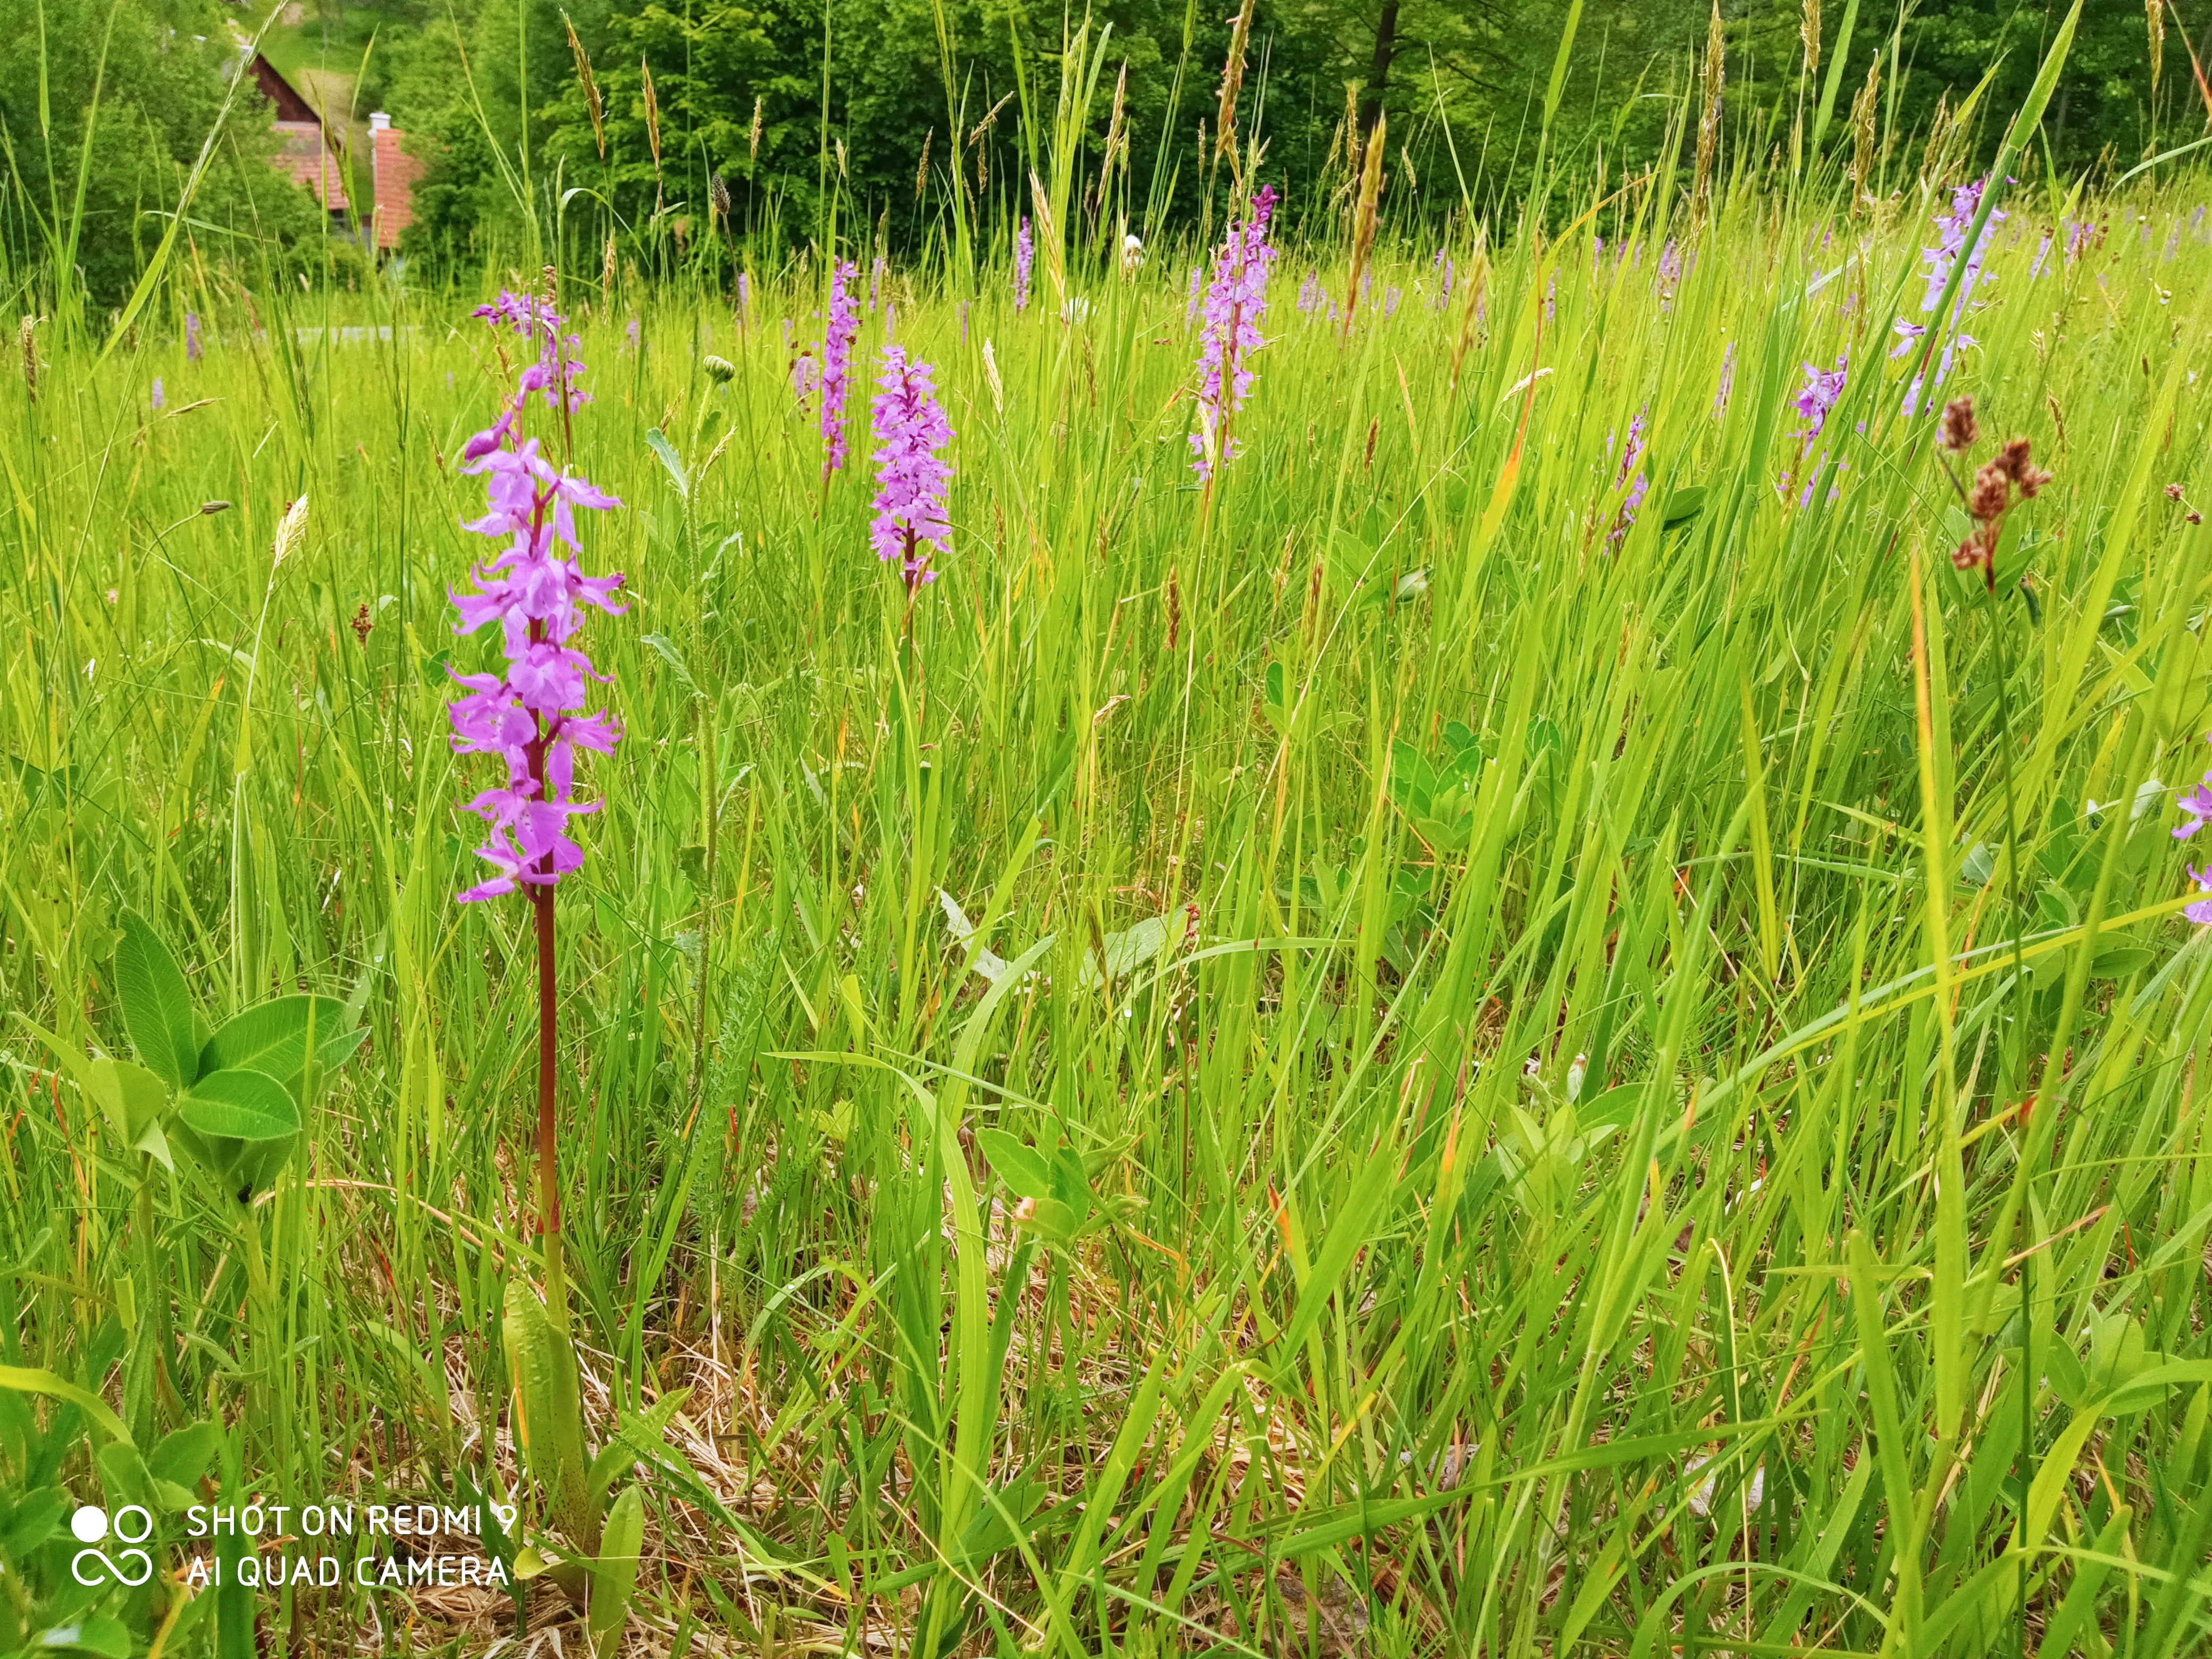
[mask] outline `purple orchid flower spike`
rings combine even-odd
[[[946,513],[946,492],[952,469],[938,457],[955,436],[936,394],[931,365],[909,362],[905,348],[893,344],[884,349],[878,394],[872,401],[872,428],[878,445],[876,458],[878,486],[869,538],[880,560],[898,562],[909,599],[939,574],[931,560],[949,551],[950,526]]]
[[[1017,312],[1026,310],[1030,301],[1031,278],[1035,251],[1033,236],[1028,218],[1025,215],[1018,221],[1015,241],[1013,269],[1013,287],[1014,306]]]
[[[1617,547],[1633,526],[1649,489],[1649,475],[1641,469],[1646,447],[1647,406],[1640,408],[1631,422],[1613,489],[1623,493],[1614,522],[1607,537],[1607,548]]]
[[[582,862],[582,849],[566,834],[568,820],[597,809],[573,800],[574,751],[611,752],[621,731],[602,713],[582,713],[595,675],[588,658],[572,643],[586,605],[618,615],[622,576],[587,577],[580,569],[575,508],[604,510],[621,504],[580,477],[556,468],[541,453],[538,438],[520,438],[516,431],[531,390],[545,390],[565,376],[557,361],[548,380],[538,376],[544,360],[524,368],[515,393],[495,422],[464,447],[461,471],[486,479],[489,511],[464,527],[507,544],[490,561],[472,569],[475,591],[452,592],[459,634],[498,623],[507,663],[505,672],[454,676],[465,691],[450,707],[454,750],[495,755],[506,763],[506,780],[467,803],[489,826],[486,842],[476,850],[495,873],[459,896],[475,902],[526,889],[549,889]],[[560,319],[533,298],[505,295],[477,314],[544,336],[558,355]]]
[[[1218,463],[1233,459],[1239,450],[1229,430],[1255,378],[1249,365],[1250,354],[1267,343],[1258,326],[1267,303],[1267,279],[1277,251],[1267,240],[1268,224],[1279,197],[1271,185],[1253,197],[1246,220],[1231,224],[1205,296],[1199,362],[1198,429],[1190,434],[1194,471],[1210,487]]]
[[[844,418],[849,393],[851,350],[860,326],[857,307],[851,290],[858,273],[854,263],[842,260],[834,265],[818,385],[822,396],[820,428],[825,445],[823,477],[825,486],[831,473],[842,468],[848,453]]]
[[[2188,819],[2172,831],[2175,840],[2190,840],[2212,819],[2212,771],[2208,771],[2195,789],[2177,793],[2176,806]],[[2212,898],[2191,907],[2187,913],[2195,921],[2212,921]],[[2199,878],[2200,885],[2212,894],[2212,884]],[[2200,908],[2207,910],[2206,915],[2196,914]],[[2212,734],[2207,734],[2207,743],[2212,743]]]
[[[1835,370],[1825,373],[1808,362],[1803,365],[1808,381],[1794,401],[1794,407],[1809,423],[1796,435],[1808,441],[1820,435],[1826,418],[1840,398],[1848,378],[1848,355],[1838,357]]]

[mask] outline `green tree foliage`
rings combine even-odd
[[[73,264],[91,301],[105,307],[120,301],[161,234],[190,167],[222,106],[228,78],[242,61],[222,7],[207,0],[0,0],[0,132],[6,144],[0,191],[0,279],[39,305],[56,265]],[[263,251],[292,264],[320,264],[301,256],[320,246],[324,216],[308,193],[270,167],[266,105],[249,90],[240,100],[218,155],[193,204],[194,237],[213,253]]]
[[[688,235],[706,223],[710,179],[726,179],[738,228],[770,214],[804,237],[823,222],[825,186],[840,190],[845,224],[863,219],[893,247],[910,246],[941,210],[956,164],[970,198],[1020,211],[1033,140],[1024,117],[1049,102],[1060,76],[1062,16],[997,0],[765,0],[717,8],[674,0],[581,0],[568,11],[602,100],[596,129],[560,10],[549,0],[483,0],[393,51],[391,99],[403,125],[431,136],[430,208],[418,235],[456,248],[515,208],[484,149],[487,132],[520,177],[526,133],[534,191],[584,185],[634,227],[660,210]],[[1298,216],[1328,210],[1340,173],[1348,101],[1363,129],[1386,112],[1393,136],[1387,209],[1401,215],[1515,200],[1532,176],[1544,94],[1571,10],[1578,15],[1551,149],[1582,168],[1639,168],[1659,159],[1672,102],[1694,81],[1710,26],[1707,0],[1257,0],[1238,125],[1267,138],[1264,167]],[[1843,94],[1825,141],[1832,155],[1850,143],[1843,115],[1879,53],[1889,185],[1907,177],[1939,112],[1948,119],[1995,63],[1996,77],[1954,143],[1960,165],[1994,151],[1992,112],[2016,106],[2065,6],[2000,0],[1860,7],[1846,41],[1842,0],[1828,0],[1820,23],[1823,71],[1843,52]],[[1088,15],[1109,33],[1085,165],[1096,173],[1123,66],[1131,204],[1154,208],[1146,232],[1193,219],[1219,180],[1197,145],[1202,121],[1212,137],[1234,9],[1164,0],[1104,0]],[[2136,0],[2091,0],[2046,125],[2053,157],[2063,169],[2136,158],[2155,135],[2203,121],[2180,26],[2169,19],[2156,128],[2151,110],[2145,13]],[[1820,83],[1805,74],[1798,0],[1732,0],[1721,7],[1728,58],[1725,163],[1757,168],[1788,151],[1794,124],[1808,125]],[[645,94],[649,73],[657,107],[660,155],[655,160]],[[915,179],[926,149],[934,188],[917,201]],[[405,9],[371,5],[353,11],[406,21]]]

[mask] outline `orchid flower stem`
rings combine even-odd
[[[530,889],[535,921],[538,967],[538,1154],[539,1198],[538,1232],[544,1261],[546,1302],[549,1315],[563,1334],[568,1327],[561,1235],[556,1125],[556,925],[553,890],[548,885]]]

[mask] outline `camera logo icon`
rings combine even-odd
[[[112,1581],[134,1589],[147,1583],[153,1575],[154,1565],[150,1554],[142,1547],[122,1547],[112,1557],[98,1547],[111,1536],[125,1547],[142,1545],[153,1534],[153,1517],[145,1507],[135,1504],[121,1506],[112,1516],[97,1504],[79,1506],[70,1516],[70,1534],[83,1547],[71,1559],[71,1574],[80,1586],[94,1587]]]

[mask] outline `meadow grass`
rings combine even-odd
[[[789,366],[820,335],[821,266],[756,271],[742,319],[724,294],[567,283],[593,400],[574,413],[574,467],[624,501],[586,530],[585,568],[627,572],[632,610],[591,641],[628,739],[592,773],[586,866],[561,887],[560,1179],[592,1439],[637,1457],[649,1515],[631,1652],[2200,1653],[2206,1640],[2212,1151],[2194,1085],[2212,989],[2169,794],[2203,759],[2208,232],[2186,187],[2090,203],[2014,190],[1947,396],[1972,392],[1991,442],[2026,433],[2056,482],[2010,514],[1994,592],[1948,556],[1971,527],[1888,352],[1948,191],[1924,187],[1856,216],[1741,185],[1695,220],[1649,184],[1577,204],[1569,232],[1437,247],[1384,242],[1349,328],[1343,250],[1285,250],[1232,459],[1208,490],[1192,471],[1190,254],[1067,276],[1018,315],[1004,271],[889,270],[862,319],[860,365],[892,337],[936,366],[954,428],[953,552],[915,604],[866,547],[866,445],[829,482]],[[112,963],[127,908],[167,938],[209,1017],[302,988],[346,999],[368,1036],[312,1104],[304,1147],[251,1204],[129,1150],[26,1024],[10,1024],[0,1360],[103,1393],[140,1440],[205,1419],[222,1436],[200,1496],[286,1503],[514,1494],[532,1537],[542,1498],[518,1468],[499,1320],[507,1279],[533,1274],[534,954],[520,901],[460,907],[483,769],[448,751],[449,677],[495,659],[449,629],[481,490],[455,461],[513,380],[466,295],[198,291],[207,352],[189,362],[176,317],[106,356],[46,329],[5,392],[5,1002],[68,1043],[125,1056]],[[471,1651],[575,1617],[549,1583],[514,1601],[497,1590],[283,1591],[171,1625],[167,1650],[270,1651]],[[81,1405],[0,1392],[0,1458],[14,1486],[119,1494]],[[1849,380],[1814,442],[1791,400],[1841,356]],[[278,519],[304,494],[305,540],[272,566]]]

